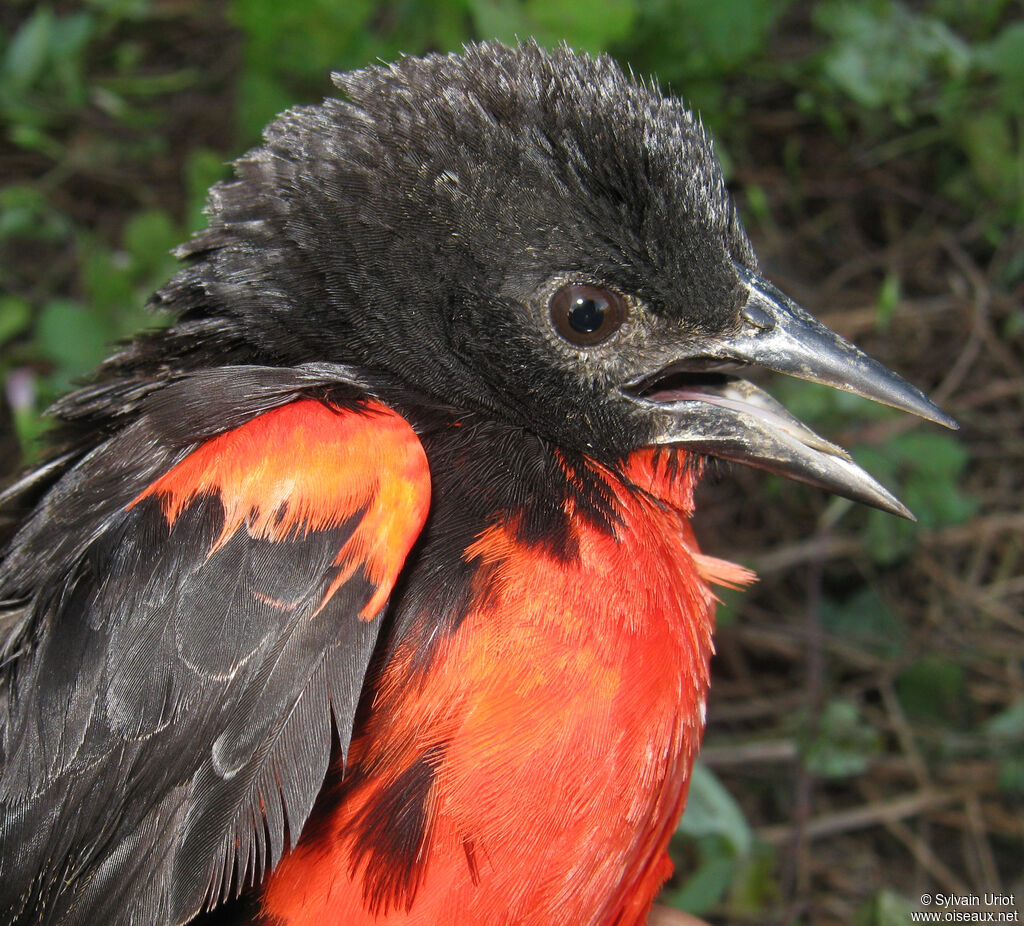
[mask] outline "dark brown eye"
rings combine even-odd
[[[595,346],[605,341],[622,325],[626,317],[626,303],[622,296],[603,288],[582,284],[571,284],[562,287],[554,293],[549,304],[552,322],[556,330],[561,336],[574,345],[585,347]]]

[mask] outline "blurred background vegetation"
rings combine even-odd
[[[281,109],[331,93],[327,74],[402,54],[453,50],[469,39],[530,37],[611,54],[690,102],[709,126],[766,269],[798,301],[931,393],[964,424],[953,435],[828,390],[780,380],[771,387],[796,413],[846,446],[915,510],[916,526],[739,467],[715,473],[704,490],[698,527],[707,550],[751,564],[763,579],[752,593],[728,597],[722,608],[707,745],[676,846],[678,872],[664,899],[718,923],[904,924],[924,891],[1024,893],[1024,309],[1024,7],[1019,0],[438,0],[78,0],[6,0],[0,12],[0,474],[35,454],[46,405],[107,355],[109,343],[160,321],[145,310],[148,295],[174,271],[169,249],[202,224],[205,191]]]

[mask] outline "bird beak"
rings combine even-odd
[[[684,447],[692,451],[738,461],[817,486],[846,497],[912,520],[912,512],[854,462],[845,450],[816,434],[757,386],[730,374],[745,367],[760,367],[851,392],[955,429],[958,424],[918,390],[812,317],[779,290],[739,264],[736,269],[745,291],[738,330],[700,341],[692,351],[657,373],[627,387],[630,397],[644,405],[655,426],[652,444]]]

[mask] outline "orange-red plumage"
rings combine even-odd
[[[373,712],[352,745],[348,762],[354,782],[323,825],[285,858],[266,883],[263,908],[281,923],[356,926],[360,924],[515,923],[641,924],[671,867],[664,852],[685,799],[689,769],[700,740],[711,650],[712,599],[687,522],[694,479],[693,470],[660,465],[653,453],[641,453],[630,460],[628,479],[600,472],[614,498],[615,527],[612,532],[576,515],[570,520],[578,554],[570,561],[518,539],[514,518],[487,528],[463,553],[475,566],[473,598],[467,616],[422,672],[422,653],[399,645],[380,677]],[[408,810],[425,816],[408,891],[388,897],[360,846],[373,805],[425,761],[431,773],[423,805]]]

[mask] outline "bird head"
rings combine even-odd
[[[344,362],[369,367],[447,405],[485,414],[533,432],[553,444],[604,459],[617,459],[641,447],[671,446],[760,466],[906,516],[907,510],[838,448],[806,427],[743,375],[756,366],[845,389],[953,427],[953,422],[918,391],[814,319],[763,278],[703,127],[680,102],[624,75],[610,59],[536,47],[479,44],[458,55],[415,57],[334,77],[344,97],[287,112],[267,128],[264,145],[237,163],[238,178],[211,193],[211,227],[181,251],[195,262],[167,292],[202,291],[189,313],[229,320],[272,362]]]

